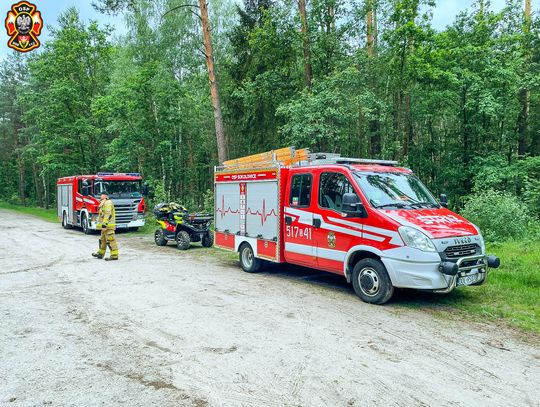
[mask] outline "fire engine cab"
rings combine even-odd
[[[135,230],[145,224],[144,214],[145,208],[144,196],[147,192],[147,187],[142,184],[142,178],[139,173],[111,173],[101,172],[94,175],[84,175],[64,177],[57,180],[58,219],[62,222],[63,228],[70,228],[74,226],[81,227],[86,235],[97,229],[96,228],[100,195],[106,192],[115,205],[116,223],[116,228]]]
[[[447,294],[458,286],[480,285],[485,282],[489,267],[497,268],[501,262],[496,256],[486,256],[484,240],[478,227],[447,208],[444,194],[438,202],[410,169],[397,167],[397,162],[348,158],[335,154],[310,154],[308,150],[296,150],[291,147],[226,162],[215,170],[215,246],[239,253],[241,267],[247,272],[257,272],[265,262],[289,263],[318,269],[342,275],[353,284],[354,291],[364,301],[377,304],[386,303],[391,297],[395,287],[411,288]]]

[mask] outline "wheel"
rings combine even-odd
[[[245,272],[252,273],[258,272],[261,269],[263,262],[259,259],[254,256],[253,249],[248,243],[244,243],[240,248],[239,252],[240,264],[242,268]]]
[[[176,242],[178,249],[182,250],[186,250],[189,249],[191,240],[189,233],[183,230],[182,230],[177,233],[176,238]]]
[[[87,234],[87,235],[92,233],[92,231],[89,227],[88,220],[86,214],[83,213],[82,215],[81,222],[82,229],[85,234]]]
[[[69,223],[68,225],[67,213],[65,212],[63,212],[62,221],[62,227],[65,229],[71,229],[72,227]]]
[[[161,229],[156,229],[156,230],[154,234],[154,238],[156,245],[160,246],[164,246],[167,244],[167,240],[164,236],[163,230]]]
[[[204,235],[201,242],[203,247],[209,247],[213,246],[214,240],[214,238],[213,233],[209,232],[205,235]]]
[[[375,304],[384,304],[392,297],[394,289],[385,267],[383,263],[377,259],[367,258],[359,261],[355,266],[353,270],[352,280],[355,293],[365,302]]]

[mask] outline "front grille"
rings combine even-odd
[[[137,214],[137,210],[140,200],[137,200],[130,203],[115,203],[115,207],[116,221],[117,224],[128,223],[135,219]]]
[[[451,246],[445,249],[444,253],[447,258],[458,258],[462,257],[476,254],[479,247],[477,244],[468,244],[464,245]]]

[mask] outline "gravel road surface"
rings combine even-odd
[[[197,247],[183,253],[171,246],[157,247],[149,236],[118,234],[121,261],[107,262],[89,257],[97,245],[97,236],[87,236],[76,230],[64,230],[58,225],[0,209],[0,406],[413,406],[540,406],[540,346],[519,341],[511,331],[490,325],[436,317],[422,309],[410,309],[393,305],[375,306],[362,303],[341,278],[321,272],[282,266],[254,275],[242,272],[235,262]]]

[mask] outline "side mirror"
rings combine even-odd
[[[357,195],[354,193],[345,193],[342,198],[342,211],[350,217],[364,218],[368,216],[364,206]]]
[[[446,194],[440,194],[440,203],[442,207],[447,208],[448,206],[448,199]]]
[[[149,194],[149,188],[148,184],[145,183],[142,188],[142,195],[144,196],[148,196]]]

